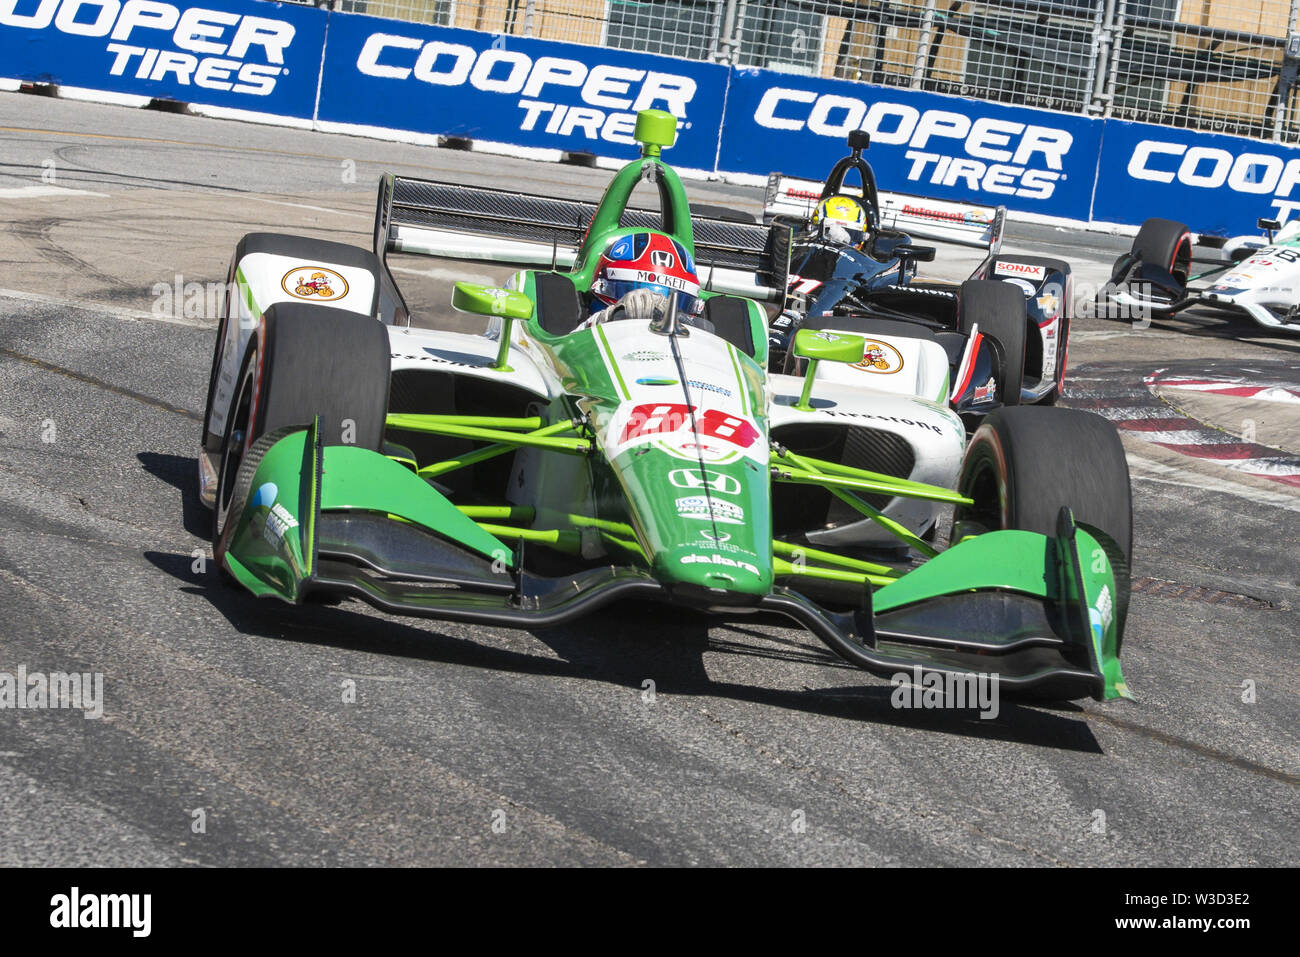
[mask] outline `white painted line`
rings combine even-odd
[[[58,86],[58,98],[88,102],[92,102],[136,108],[141,108],[149,104],[153,98],[147,96],[121,93],[66,86]]]
[[[1134,335],[1148,330],[1071,330],[1069,337],[1071,342],[1090,342],[1101,341]]]
[[[1128,452],[1127,457],[1130,466],[1148,473],[1144,475],[1132,475],[1135,480],[1165,484],[1226,494],[1259,504],[1300,513],[1300,496],[1293,495],[1240,485],[1230,481],[1206,476],[1184,469],[1154,461]]]
[[[41,186],[28,186],[12,188],[0,188],[0,199],[19,199],[50,198],[76,196],[106,198],[111,198],[106,194],[85,190],[43,185]]]
[[[55,297],[39,294],[0,288],[0,299],[8,299],[91,311],[124,321],[150,321],[189,326],[197,328],[213,328],[215,324],[213,320],[181,317],[69,298]]]
[[[219,119],[294,128],[304,130],[312,130],[314,126],[311,119],[283,116],[269,113],[191,103],[187,105],[189,112],[196,115]]]
[[[254,197],[265,203],[281,206],[320,212],[372,221],[374,217],[353,212],[305,204]]]
[[[437,280],[453,281],[460,281],[483,285],[498,285],[497,281],[490,276],[462,272],[457,270],[434,267],[426,269],[418,269],[398,266],[390,264],[391,272],[425,277]]]

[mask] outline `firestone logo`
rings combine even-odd
[[[280,20],[195,7],[185,8],[154,0],[0,0],[0,25],[31,30],[54,29],[68,36],[108,39],[104,50],[114,56],[109,71],[112,76],[131,75],[140,80],[173,81],[180,85],[265,97],[274,92],[278,78],[287,73],[284,55],[296,33],[294,25]]]
[[[635,145],[633,134],[638,110],[660,108],[676,115],[681,129],[698,86],[692,78],[669,73],[601,64],[589,66],[581,61],[553,56],[532,57],[522,51],[493,47],[480,51],[463,44],[378,33],[369,36],[358,57],[357,69],[366,76],[403,81],[413,79],[437,87],[469,86],[484,92],[517,97],[521,132],[541,131],[562,136],[580,134],[587,139]],[[583,105],[569,105],[558,102],[566,89],[577,91]]]
[[[1065,177],[1063,161],[1073,143],[1072,134],[1062,129],[988,117],[971,118],[961,113],[932,109],[922,111],[906,104],[876,101],[870,104],[857,98],[775,86],[766,91],[755,112],[755,122],[768,129],[809,132],[842,141],[848,133],[862,128],[870,133],[873,144],[906,145],[905,157],[910,163],[907,179],[935,186],[961,186],[971,191],[1046,200],[1053,196],[1057,183]]]

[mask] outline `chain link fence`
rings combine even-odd
[[[619,48],[803,74],[971,96],[983,99],[1294,142],[1300,139],[1294,92],[1300,65],[1299,0],[860,0],[775,2],[771,0],[321,0],[336,9],[417,22]]]

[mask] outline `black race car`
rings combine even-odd
[[[769,324],[770,370],[802,375],[802,361],[795,359],[789,348],[798,329],[822,329],[868,335],[874,338],[927,340],[940,344],[948,363],[947,390],[924,397],[951,404],[957,412],[975,419],[1000,406],[1055,403],[1063,387],[1069,326],[1071,266],[1055,258],[1000,253],[1005,210],[878,191],[872,167],[861,155],[870,143],[867,132],[859,130],[848,135],[850,154],[836,163],[825,183],[794,179],[775,172],[769,178],[764,210],[766,221],[791,226],[793,237],[786,306]],[[918,278],[917,264],[934,260],[935,247],[914,244],[912,236],[986,248],[989,254],[966,282]],[[863,207],[866,220],[860,232],[836,229],[816,214],[821,201],[848,196]],[[855,171],[859,185],[844,182]]]

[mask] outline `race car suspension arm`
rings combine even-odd
[[[545,427],[539,417],[512,418],[477,416],[392,413],[387,416],[386,427],[464,438],[492,443],[456,458],[428,465],[418,470],[420,477],[430,479],[511,452],[522,446],[527,446],[571,454],[588,454],[592,448],[592,442],[586,438],[560,435],[567,432],[584,430],[584,424],[579,420],[562,420]]]
[[[938,550],[855,494],[854,490],[957,504],[971,504],[971,500],[951,490],[811,458],[802,457],[779,446],[774,446],[773,462],[788,461],[796,467],[792,470],[774,464],[772,475],[776,481],[820,486],[890,532],[902,542],[928,557],[937,556]]]

